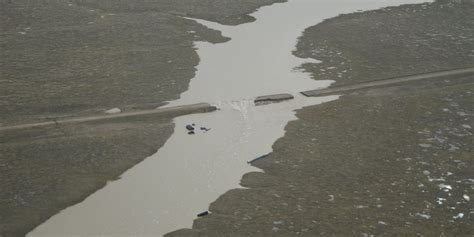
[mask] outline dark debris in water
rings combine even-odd
[[[198,214],[197,213],[197,217],[202,217],[207,215],[210,213],[207,211],[203,211],[205,212],[202,212]]]
[[[265,154],[265,155],[260,156],[252,160],[246,162],[249,164],[251,164],[256,161],[267,157],[269,154]]]
[[[193,123],[191,124],[186,125],[186,128],[188,132],[188,135],[194,135],[196,132],[196,124]],[[200,127],[200,132],[201,130],[204,134],[205,133],[211,130],[211,128],[204,127]]]

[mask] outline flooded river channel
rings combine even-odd
[[[422,1],[398,0],[289,0],[289,2],[263,7],[253,14],[257,21],[237,26],[225,26],[201,20],[196,21],[221,32],[232,40],[219,44],[196,42],[200,61],[196,77],[192,79],[188,91],[184,92],[179,100],[171,101],[170,106],[207,102],[215,105],[220,109],[212,113],[184,116],[174,119],[176,126],[174,133],[159,151],[123,174],[119,180],[112,182],[83,201],[64,210],[33,230],[28,236],[92,236],[110,235],[115,236],[157,236],[182,228],[190,228],[197,214],[206,210],[211,202],[230,189],[239,188],[239,182],[243,174],[258,170],[246,162],[272,151],[272,144],[285,133],[284,128],[289,121],[296,119],[294,110],[304,107],[337,99],[337,96],[310,98],[299,95],[300,91],[328,87],[332,81],[318,81],[311,79],[309,75],[296,69],[303,63],[319,63],[314,59],[301,59],[292,55],[298,38],[306,28],[339,14]],[[296,99],[281,103],[255,107],[252,100],[258,96],[276,93],[292,93]],[[195,123],[196,133],[189,136],[185,127]]]

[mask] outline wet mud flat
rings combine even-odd
[[[252,17],[247,15],[259,7],[276,2],[271,0],[261,1],[257,4],[243,1],[201,1],[192,3],[180,1],[40,1],[0,1],[0,126],[49,121],[86,116],[103,115],[106,110],[119,107],[122,112],[155,108],[178,97],[188,86],[189,81],[194,75],[199,60],[192,42],[199,41],[218,43],[229,40],[216,32],[182,16],[192,16],[232,25],[252,21]],[[0,236],[23,236],[36,226],[61,210],[80,201],[153,153],[164,144],[173,131],[172,117],[137,118],[114,121],[32,129],[0,133]]]
[[[472,202],[474,184],[473,159],[474,80],[472,76],[457,80],[444,79],[433,82],[416,82],[381,88],[370,89],[343,96],[338,100],[321,105],[307,107],[296,112],[299,120],[290,122],[286,128],[287,133],[273,145],[273,153],[252,163],[265,173],[247,173],[240,184],[248,189],[235,189],[226,193],[210,205],[210,215],[196,219],[192,229],[182,229],[167,236],[218,236],[231,233],[237,235],[369,236],[378,235],[470,236],[474,234],[473,218],[474,206]],[[317,79],[336,79],[336,84],[347,84],[370,80],[470,66],[474,65],[472,38],[472,5],[436,4],[408,5],[373,11],[343,15],[326,21],[307,30],[300,40],[295,55],[308,56],[322,60],[322,64],[307,64],[303,67]],[[416,33],[428,30],[438,33],[439,37]],[[324,47],[331,53],[311,52]],[[355,29],[373,29],[369,35],[366,30],[358,33]],[[324,45],[319,44],[324,37],[329,37]],[[393,27],[378,27],[384,24],[394,24]],[[413,47],[422,48],[414,54]],[[422,41],[418,46],[415,39]],[[398,48],[398,52],[389,53]]]

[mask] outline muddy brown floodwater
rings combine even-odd
[[[290,2],[264,7],[252,15],[258,20],[253,23],[229,27],[201,20],[196,21],[211,28],[222,31],[223,35],[232,38],[229,42],[221,44],[196,43],[201,61],[196,76],[191,82],[189,90],[181,95],[179,100],[171,102],[169,106],[199,102],[209,102],[217,105],[221,110],[213,113],[179,117],[174,120],[176,124],[175,133],[157,153],[123,174],[120,180],[112,182],[82,202],[63,211],[32,231],[28,236],[75,235],[134,235],[138,236],[161,235],[177,229],[190,227],[197,213],[207,210],[209,204],[227,190],[238,187],[242,174],[257,170],[246,162],[271,152],[273,142],[284,135],[284,128],[289,121],[295,119],[294,110],[305,106],[314,105],[337,99],[337,96],[308,98],[295,94],[300,91],[330,86],[331,81],[314,81],[307,74],[295,69],[305,63],[319,63],[314,60],[306,60],[292,56],[298,38],[305,28],[342,13],[372,9],[415,1],[385,0],[336,1],[322,0],[295,0]],[[296,95],[294,100],[281,103],[255,107],[252,100],[259,95],[288,92]],[[197,132],[189,136],[184,126],[195,123]],[[200,127],[212,129],[205,132]]]

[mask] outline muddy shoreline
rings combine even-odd
[[[192,229],[182,229],[167,236],[221,236],[231,233],[236,236],[257,235],[287,236],[292,235],[315,236],[390,236],[394,235],[449,236],[469,236],[474,234],[472,196],[474,173],[473,151],[474,77],[463,78],[462,83],[447,79],[432,83],[420,82],[361,91],[344,96],[337,101],[305,108],[296,112],[299,120],[288,123],[286,135],[275,143],[271,154],[253,163],[256,167],[263,169],[265,173],[249,173],[244,176],[240,184],[248,189],[235,189],[226,193],[210,205],[210,215],[196,219]],[[363,81],[474,65],[473,27],[472,4],[436,4],[404,5],[403,6],[345,15],[330,19],[305,31],[299,42],[295,55],[323,60],[323,64],[307,64],[302,67],[312,73],[314,79],[336,79],[336,85],[356,83]]]

